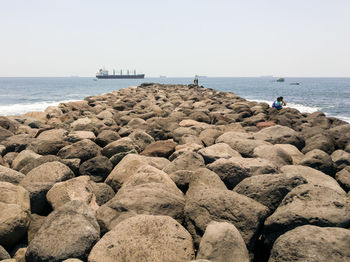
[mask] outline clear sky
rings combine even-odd
[[[105,66],[108,69],[136,69],[150,76],[192,76],[196,74],[211,76],[260,76],[264,75],[285,76],[339,76],[350,77],[350,0],[251,0],[247,1],[223,0],[122,0],[14,0],[8,1],[0,0],[0,76],[94,76],[98,68]]]

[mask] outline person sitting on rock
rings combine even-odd
[[[277,109],[280,110],[284,107],[282,106],[286,106],[286,102],[283,101],[283,97],[278,97],[277,100],[274,101],[272,105],[272,107]]]

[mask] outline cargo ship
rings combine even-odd
[[[120,70],[120,74],[116,74],[115,70],[113,70],[113,74],[110,75],[108,70],[104,69],[100,69],[96,74],[96,78],[101,79],[143,79],[145,75],[143,74],[136,74],[136,70],[134,70],[133,74],[130,74],[129,70],[127,70],[127,74],[123,74],[122,70]]]

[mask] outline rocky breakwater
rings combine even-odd
[[[213,261],[350,261],[350,208],[349,204],[350,174],[350,124],[334,118],[326,117],[323,113],[303,114],[291,107],[278,111],[263,103],[251,102],[232,94],[196,86],[144,84],[138,87],[125,88],[111,93],[86,98],[82,101],[63,103],[56,107],[49,107],[43,112],[32,112],[20,116],[0,117],[0,259],[34,262],[39,261]]]

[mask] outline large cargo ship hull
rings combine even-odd
[[[137,74],[135,75],[97,75],[95,76],[99,79],[143,79],[145,75],[143,74]]]

